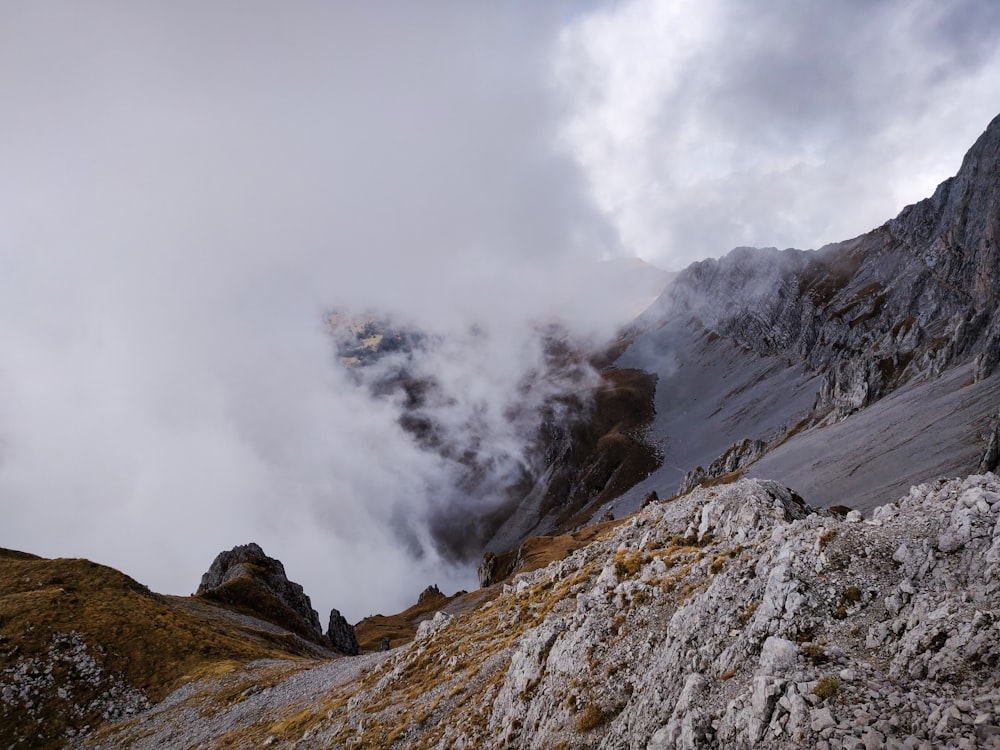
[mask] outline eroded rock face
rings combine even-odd
[[[495,582],[495,575],[497,571],[497,555],[491,551],[487,551],[479,565],[477,571],[477,575],[481,589],[491,585]]]
[[[327,636],[333,648],[347,655],[359,655],[360,649],[354,627],[345,619],[337,609],[331,609]]]
[[[677,314],[691,316],[710,330],[762,355],[786,355],[825,375],[816,404],[818,415],[838,420],[864,408],[909,380],[938,374],[956,364],[973,361],[976,382],[990,376],[1000,361],[1000,248],[1000,117],[996,118],[969,151],[958,174],[942,183],[931,197],[906,208],[893,220],[858,238],[813,251],[737,248],[721,259],[701,261],[684,270],[647,315],[647,322]]]
[[[684,494],[705,481],[721,477],[745,468],[761,457],[767,451],[767,445],[764,441],[758,440],[745,439],[733,445],[721,456],[710,464],[707,470],[699,466],[687,473],[678,488],[678,494]]]
[[[317,643],[325,643],[318,615],[301,585],[289,580],[281,562],[267,556],[257,543],[250,543],[219,554],[203,576],[196,595],[238,607],[268,621],[286,628]]]
[[[664,567],[656,521],[644,510],[631,533],[624,531],[605,547],[620,560],[633,553],[646,560],[633,575],[628,565],[606,565],[591,590],[576,595],[575,606],[526,633],[514,651],[504,685],[493,707],[491,727],[534,726],[534,735],[506,733],[514,748],[568,737],[575,717],[565,703],[598,704],[611,715],[591,735],[593,747],[719,748],[845,746],[886,746],[891,741],[957,747],[991,733],[1000,722],[1000,694],[989,677],[1000,660],[1000,617],[995,598],[1000,582],[1000,481],[989,475],[919,486],[899,502],[879,508],[870,520],[850,522],[812,511],[790,492],[772,483],[743,482],[728,488],[695,491],[683,533],[687,545],[713,540],[685,577],[665,592],[663,585],[682,563]],[[685,599],[681,581],[696,590]],[[592,676],[614,673],[612,683]],[[515,587],[530,588],[527,576]]]

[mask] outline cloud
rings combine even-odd
[[[987,3],[806,6],[795,3],[466,4],[255,2],[139,4],[106,0],[92,3],[7,4],[0,12],[0,405],[0,545],[52,556],[82,555],[120,568],[159,591],[189,593],[218,551],[252,540],[283,562],[322,612],[335,605],[350,618],[405,608],[429,582],[450,588],[474,585],[471,567],[453,565],[432,534],[443,513],[462,524],[462,509],[490,506],[498,478],[533,460],[524,443],[539,402],[572,382],[548,366],[538,338],[540,326],[556,317],[590,345],[613,333],[650,295],[641,267],[602,263],[637,254],[675,264],[744,244],[813,244],[862,231],[890,216],[911,186],[946,176],[989,117],[996,97],[996,14]],[[322,320],[330,308],[376,313],[433,338],[411,366],[442,383],[442,395],[427,407],[454,445],[474,447],[492,471],[472,485],[455,460],[421,448],[400,426],[400,400],[374,397],[340,366]]]
[[[600,8],[562,31],[553,78],[566,111],[563,145],[585,171],[592,197],[619,232],[623,245],[646,259],[676,268],[701,258],[721,255],[737,245],[815,247],[862,233],[892,217],[906,204],[930,195],[937,183],[957,171],[962,156],[993,116],[1000,97],[1000,55],[994,42],[1000,29],[1000,12],[993,2],[970,0],[956,3],[906,2],[807,4],[792,2],[662,2],[636,0]]]
[[[0,12],[0,90],[8,115],[0,126],[0,448],[0,493],[6,510],[0,544],[52,556],[82,555],[119,567],[160,591],[189,593],[218,551],[253,539],[281,560],[323,611],[335,605],[351,617],[404,608],[431,582],[450,588],[474,585],[474,571],[440,559],[427,527],[455,468],[417,445],[399,426],[400,405],[372,398],[339,370],[322,318],[327,308],[373,309],[457,343],[474,322],[490,335],[475,348],[437,350],[424,361],[459,400],[436,413],[463,440],[464,405],[486,406],[478,437],[515,461],[521,436],[496,413],[538,361],[530,331],[563,304],[585,314],[581,331],[594,335],[611,330],[608,299],[588,309],[571,294],[553,292],[562,271],[617,251],[599,216],[589,209],[570,161],[552,156],[550,144],[556,125],[543,73],[557,17],[554,11],[458,6],[233,3],[149,5],[105,3],[8,6]]]

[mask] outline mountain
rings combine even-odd
[[[612,506],[615,512],[633,511],[648,490],[678,489],[688,472],[711,464],[744,440],[765,442],[753,465],[739,467],[750,476],[773,478],[793,487],[816,505],[846,504],[865,510],[917,482],[943,474],[959,474],[977,470],[993,427],[999,395],[993,373],[1000,358],[1000,260],[996,243],[1000,233],[1000,122],[995,119],[968,153],[958,174],[940,185],[932,197],[904,209],[898,217],[860,237],[812,251],[739,248],[720,259],[697,262],[680,274],[637,324],[615,365],[656,375],[655,417],[646,436],[663,454],[663,466]]]
[[[433,590],[424,597],[424,613],[409,643],[352,657],[259,651],[260,622],[215,611],[188,612],[189,603],[157,601],[158,619],[146,623],[152,639],[137,647],[126,623],[144,621],[126,609],[115,612],[123,631],[107,630],[95,648],[92,633],[45,626],[41,644],[24,643],[0,682],[5,711],[0,737],[12,747],[167,748],[199,747],[358,748],[546,747],[603,748],[1000,747],[1000,645],[997,565],[1000,561],[1000,479],[990,474],[923,484],[863,519],[856,511],[844,516],[813,508],[777,482],[747,479],[717,487],[699,488],[671,502],[655,502],[627,519],[603,523],[588,539],[553,538],[533,546],[534,566],[508,583],[450,599]],[[140,695],[133,685],[149,666],[168,664],[182,654],[203,666],[185,674],[181,663]],[[82,687],[96,692],[87,726],[73,713]],[[12,556],[45,576],[60,562]],[[126,648],[146,661],[131,670],[119,653]],[[223,650],[237,636],[250,637],[243,653]],[[114,591],[122,587],[109,569],[96,569]],[[178,614],[185,613],[190,630],[171,627]],[[104,589],[89,588],[86,595],[103,603]]]
[[[523,384],[538,396],[522,414],[535,460],[491,485],[481,481],[485,455],[452,443],[433,421],[438,384],[397,366],[429,342],[419,332],[394,331],[377,321],[341,322],[343,356],[356,371],[359,385],[407,403],[401,423],[428,450],[456,463],[462,493],[477,487],[498,493],[474,515],[454,506],[432,524],[440,543],[462,559],[483,552],[480,590],[447,596],[431,585],[403,614],[371,617],[351,628],[334,609],[326,635],[302,588],[287,580],[282,564],[251,544],[220,554],[195,597],[162,597],[116,571],[82,560],[45,560],[18,552],[0,551],[0,745],[19,747],[534,748],[1000,748],[1000,479],[1000,375],[1000,122],[997,117],[969,152],[956,176],[873,232],[813,251],[742,248],[684,269],[619,339],[603,351],[582,351],[556,329],[546,329],[545,367]]]
[[[667,288],[608,352],[590,357],[605,384],[642,383],[626,409],[631,419],[621,430],[631,441],[610,454],[600,426],[612,421],[615,410],[598,398],[590,411],[579,411],[565,432],[601,434],[589,443],[574,437],[571,450],[560,450],[559,439],[549,441],[551,461],[534,475],[535,484],[487,542],[488,554],[515,560],[517,546],[533,534],[569,531],[582,521],[635,512],[651,491],[667,497],[705,482],[746,475],[779,480],[818,506],[845,505],[866,511],[925,479],[995,468],[982,462],[991,437],[996,433],[1000,386],[991,376],[1000,358],[1000,257],[1000,122],[996,118],[967,154],[957,175],[941,184],[932,197],[904,209],[899,216],[867,234],[814,251],[738,248],[722,258],[693,264],[671,280]]]

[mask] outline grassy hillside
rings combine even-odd
[[[247,617],[241,617],[207,601],[159,595],[116,570],[83,559],[45,559],[24,553],[0,549],[0,702],[0,746],[43,748],[61,746],[66,737],[114,718],[122,718],[163,697],[177,687],[201,675],[220,674],[259,658],[307,659],[329,655],[292,634]]]

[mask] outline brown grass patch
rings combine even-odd
[[[642,567],[644,560],[642,553],[633,550],[619,550],[614,556],[613,561],[616,574],[619,578],[632,577],[636,575]]]
[[[204,675],[223,672],[259,658],[297,659],[320,656],[321,651],[287,633],[279,634],[239,624],[213,604],[157,594],[117,570],[82,559],[45,559],[4,549],[0,553],[0,633],[7,638],[7,646],[0,646],[0,673],[26,658],[47,658],[55,634],[77,632],[106,675],[115,675],[129,686],[143,691],[152,701],[160,700],[181,684]],[[0,747],[14,744],[18,736],[31,736],[34,748],[61,747],[66,728],[98,727],[104,720],[100,709],[90,708],[75,716],[71,704],[85,706],[109,686],[93,687],[69,674],[61,676],[72,689],[70,701],[57,698],[55,687],[36,707],[42,721],[35,721],[23,707],[0,704]]]
[[[819,679],[816,685],[811,692],[814,695],[825,700],[833,697],[839,693],[841,685],[838,679],[833,677],[824,677]]]
[[[430,596],[426,599],[397,614],[387,616],[378,614],[367,617],[354,626],[361,652],[379,651],[384,637],[390,638],[390,648],[401,646],[413,640],[420,622],[431,617],[437,612],[446,608],[467,611],[483,605],[498,595],[499,589],[488,591],[460,592],[450,596]]]
[[[577,729],[582,732],[593,730],[609,722],[614,716],[614,712],[607,711],[597,704],[592,703],[585,706],[578,716],[576,722]]]

